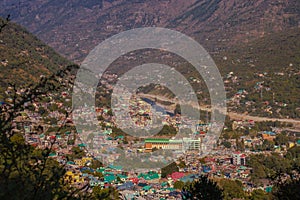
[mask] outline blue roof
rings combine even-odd
[[[264,133],[270,135],[275,136],[277,134],[275,132],[269,131],[264,131]]]
[[[94,170],[88,167],[84,167],[79,170],[82,172],[88,170],[88,171],[93,172],[94,172]]]
[[[182,181],[185,183],[189,182],[193,182],[196,177],[197,179],[197,175],[191,174],[186,176],[185,176],[180,179]]]
[[[208,166],[203,166],[202,169],[203,167],[203,172],[207,173],[211,171],[210,167]]]
[[[122,185],[117,187],[118,190],[124,190],[132,188],[134,185],[132,182],[127,182],[123,184]]]

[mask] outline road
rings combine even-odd
[[[233,112],[227,112],[226,114],[228,115],[230,119],[239,120],[252,120],[257,122],[270,121],[274,122],[277,121],[282,122],[289,123],[293,124],[295,130],[300,130],[300,120],[293,119],[273,118],[264,117],[254,116]],[[171,99],[161,96],[159,96],[148,94],[139,93],[138,96],[141,97],[148,98],[152,100],[158,99],[156,100],[170,102],[176,104],[174,105],[179,104],[179,101],[175,99]],[[207,106],[202,105],[201,107],[200,105],[200,110],[205,111],[211,111],[211,109]],[[196,108],[197,106],[198,105],[188,104]]]

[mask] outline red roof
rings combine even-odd
[[[135,184],[137,184],[139,181],[139,179],[137,178],[130,178],[131,181]]]
[[[174,180],[180,179],[181,178],[185,176],[185,173],[181,172],[175,172],[171,174],[170,177]]]

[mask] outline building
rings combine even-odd
[[[77,164],[76,165],[80,166],[84,166],[88,163],[90,162],[91,163],[93,159],[92,157],[84,157],[80,159],[76,159],[73,161]]]
[[[242,165],[242,166],[246,165],[246,155],[239,152],[235,152],[232,154],[231,163],[231,164],[236,165]]]
[[[84,179],[79,171],[78,173],[71,171],[67,171],[64,177],[65,181],[71,184],[80,183],[84,183]]]
[[[262,134],[262,136],[263,140],[267,140],[272,141],[276,138],[276,133],[268,131],[264,131]]]
[[[188,138],[176,139],[169,139],[151,138],[147,138],[149,139],[145,139],[145,145],[144,143],[145,152],[150,152],[154,149],[174,150],[193,151],[197,151],[201,150],[201,138],[195,139]]]

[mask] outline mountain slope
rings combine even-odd
[[[287,118],[300,119],[300,101],[299,97],[300,89],[300,28],[294,28],[288,30],[269,34],[250,42],[246,45],[243,44],[235,45],[232,49],[213,55],[213,57],[223,77],[226,93],[228,110],[246,115],[274,118]],[[188,68],[187,64],[181,63],[184,71],[180,71],[183,75],[189,75],[185,77],[193,77],[197,78],[201,81],[196,84],[190,83],[198,93],[198,97],[201,103],[209,105],[211,102],[204,100],[209,97],[208,91],[203,80],[198,76],[196,71],[191,71],[187,74]],[[145,87],[142,91],[148,94],[161,96],[164,98],[174,98],[174,95],[164,88],[153,86]]]
[[[48,75],[52,72],[56,71],[61,67],[71,63],[59,55],[51,48],[46,45],[24,29],[20,26],[13,23],[9,23],[8,25],[3,28],[2,32],[0,32],[0,71],[1,69],[0,78],[0,95],[2,95],[9,83],[13,83],[18,85],[22,85],[35,82],[39,80],[40,75]],[[3,24],[3,19],[0,17],[0,23]]]
[[[239,70],[241,74],[250,73],[256,72],[257,73],[282,71],[288,68],[295,71],[300,70],[300,28],[293,28],[288,30],[266,35],[263,37],[250,42],[246,45],[242,44],[236,45],[230,50],[223,52],[219,55],[214,56],[215,60],[224,72],[227,73],[233,70]],[[226,60],[223,58],[226,57]]]
[[[3,0],[0,4],[4,9],[0,10],[0,15],[12,14],[12,19],[23,25],[40,38],[59,52],[68,58],[79,62],[83,60],[90,50],[103,40],[112,35],[120,32],[126,30],[139,27],[154,26],[166,27],[183,32],[196,39],[202,44],[211,52],[218,52],[223,49],[227,49],[232,46],[239,43],[245,43],[274,32],[286,30],[300,25],[300,2],[297,0],[259,0],[255,1],[243,0],[150,0],[134,0],[132,1],[120,0],[101,1],[97,0],[83,1],[75,0],[61,1],[57,0],[33,0],[25,3],[14,0]]]

